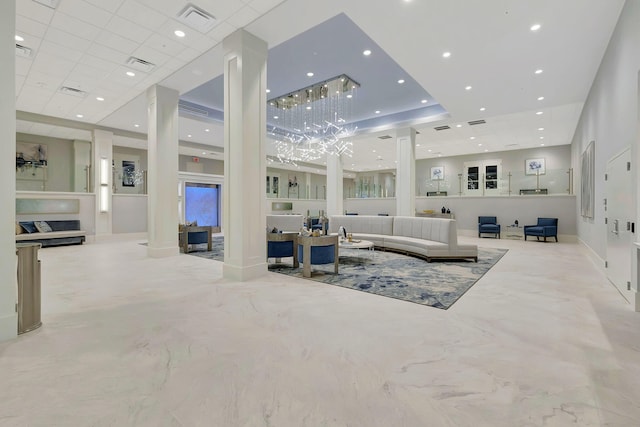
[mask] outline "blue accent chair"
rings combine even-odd
[[[276,258],[276,262],[279,262],[281,258],[293,257],[293,265],[296,269],[299,265],[297,254],[295,251],[295,246],[297,239],[297,233],[267,233],[267,259],[272,258]]]
[[[500,238],[501,229],[501,225],[497,223],[497,216],[478,216],[478,237],[481,237],[481,233],[494,234],[494,237]]]
[[[545,242],[546,242],[547,237],[555,237],[555,241],[558,242],[557,234],[557,230],[558,218],[537,218],[537,225],[525,225],[523,231],[524,229],[524,238],[526,242],[528,236],[536,236],[537,240],[541,237],[543,237]]]

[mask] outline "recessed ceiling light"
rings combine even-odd
[[[449,52],[445,52],[441,55],[445,58],[449,58],[451,55],[451,53]]]
[[[134,124],[134,128],[135,127],[137,128],[141,126],[138,124]]]
[[[466,90],[468,91],[472,89],[472,86],[466,86],[465,89]]]
[[[270,93],[271,92],[270,89],[266,89],[266,93]]]
[[[376,150],[372,150],[373,153],[376,153]]]
[[[81,114],[76,114],[76,117],[78,118],[82,118],[85,117]]]
[[[536,32],[534,31],[538,31],[541,27],[541,25],[539,24],[535,24],[530,27],[530,30]]]
[[[544,127],[540,127],[539,129],[538,127],[538,131],[543,131],[546,129]]]
[[[480,111],[484,111],[487,109],[485,107],[481,107],[480,110]]]
[[[432,152],[432,150],[430,149],[428,149],[428,152]]]
[[[273,116],[274,119],[278,119],[280,117],[278,116]]]
[[[174,33],[177,37],[181,37],[179,38],[185,37],[186,34],[183,31],[179,30],[175,30]]]
[[[474,136],[471,136],[470,139],[473,140],[477,137]]]
[[[480,143],[478,145],[479,147],[483,145],[484,144]]]
[[[380,114],[380,110],[376,110],[375,113],[376,114]]]
[[[457,128],[461,128],[463,126],[461,124],[457,124],[456,126]]]
[[[536,115],[541,115],[544,113],[542,111],[538,111],[537,113],[536,111]]]
[[[545,146],[545,144],[543,143],[539,144],[542,146]]]
[[[542,139],[540,140],[544,139],[544,136],[540,136],[539,139]]]
[[[203,155],[207,153],[206,152],[202,152]]]
[[[364,49],[363,54],[364,56],[368,56],[371,55],[372,51],[371,53],[371,50],[367,50],[369,49],[365,50]]]
[[[348,93],[347,98],[351,99],[349,98],[352,98],[352,96],[353,95],[349,94]]]
[[[134,77],[135,75],[135,73],[131,71],[127,71],[126,74],[127,75],[131,77]]]
[[[15,41],[20,41],[20,42],[24,41],[24,38],[18,35],[15,35]]]
[[[205,129],[205,132],[210,132],[210,129],[206,128],[208,129]]]
[[[306,108],[307,110],[311,110],[313,108],[311,106],[307,106]]]
[[[96,100],[99,101],[103,101],[106,100],[102,97],[96,97]]]
[[[406,81],[404,79],[400,79],[396,82],[398,82],[398,84],[402,84]]]
[[[442,157],[442,154],[438,154],[438,157]]]
[[[535,72],[535,74],[539,74],[543,73],[543,70],[541,69],[537,69]]]
[[[422,102],[420,103],[424,104],[428,102],[428,100],[424,99],[420,101]]]
[[[308,72],[306,75],[309,77],[313,77],[314,75],[314,73],[312,72]]]
[[[487,152],[490,150],[486,149],[483,151]]]
[[[541,96],[536,99],[539,101],[541,101],[545,99],[545,97],[543,96]]]
[[[190,134],[188,134],[187,137],[190,138],[193,136]]]

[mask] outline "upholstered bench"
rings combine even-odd
[[[16,242],[31,242],[40,243],[43,247],[82,244],[86,239],[86,232],[81,229],[79,220],[51,220],[47,221],[22,221],[16,224]]]

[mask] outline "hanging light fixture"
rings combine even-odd
[[[354,96],[359,84],[344,74],[335,78],[306,87],[268,101],[267,113],[273,120],[267,132],[275,141],[277,159],[283,163],[310,162],[328,155],[343,155],[351,156],[353,143],[349,139],[355,132],[357,127],[350,124],[353,108]]]

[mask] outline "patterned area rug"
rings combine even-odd
[[[428,263],[424,260],[391,252],[358,250],[340,251],[339,274],[333,274],[333,264],[312,266],[312,280],[320,282],[443,309],[448,309],[488,271],[496,264],[508,250],[501,249],[479,248],[479,255],[477,264],[471,260],[435,261]],[[223,261],[223,237],[214,238],[212,251],[189,252],[190,255]],[[283,259],[283,264],[269,263],[269,271],[302,278],[302,268],[292,268],[290,259]]]

